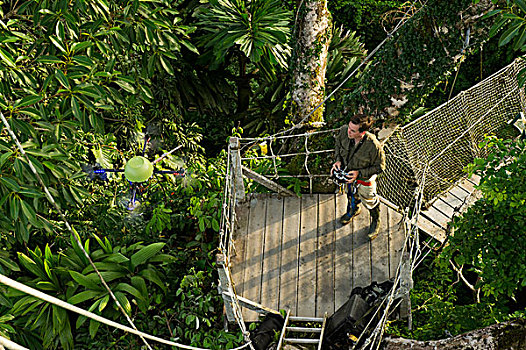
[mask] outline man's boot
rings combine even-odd
[[[347,224],[356,216],[361,212],[361,208],[358,203],[356,206],[349,212],[345,214],[340,218],[340,222],[342,225],[346,225]]]
[[[380,227],[380,205],[378,204],[377,206],[370,210],[371,223],[369,228],[368,235],[369,239],[372,240],[376,238],[378,236]]]

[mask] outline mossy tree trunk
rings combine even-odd
[[[485,328],[469,332],[449,338],[435,341],[420,341],[401,338],[386,338],[383,342],[381,349],[386,350],[410,350],[408,349],[431,350],[439,349],[446,350],[467,349],[480,350],[493,349],[497,350],[504,349],[525,349],[526,345],[526,321],[523,319],[517,319],[489,326]]]
[[[292,67],[292,122],[297,123],[302,120],[323,101],[325,94],[325,76],[327,65],[328,50],[332,35],[332,18],[327,7],[327,0],[305,0],[300,3],[295,30],[295,42]],[[323,120],[323,105],[313,113],[305,122],[313,126],[321,126]]]

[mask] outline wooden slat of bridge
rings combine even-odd
[[[370,219],[366,209],[348,225],[342,226],[337,219],[345,212],[347,203],[344,195],[325,194],[305,195],[300,198],[280,198],[276,195],[266,195],[258,194],[237,208],[238,221],[234,235],[236,253],[231,261],[233,276],[237,294],[273,309],[290,309],[292,315],[323,317],[325,311],[330,315],[346,301],[353,287],[369,285],[373,280],[381,282],[394,276],[400,258],[404,237],[403,229],[399,224],[402,218],[400,214],[381,204],[382,225],[379,237],[371,242],[366,238]],[[245,321],[257,321],[257,314],[247,309],[243,309]]]
[[[433,203],[428,209],[421,212],[419,217],[418,224],[419,228],[443,244],[446,238],[448,225],[455,213],[462,211],[464,207],[468,205],[467,200],[475,190],[474,186],[478,184],[480,180],[480,176],[474,175],[468,179],[464,179],[450,189],[436,200]]]

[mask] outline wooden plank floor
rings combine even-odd
[[[462,212],[466,207],[470,205],[470,199],[475,189],[474,185],[478,185],[480,178],[474,174],[471,178],[462,180],[434,201],[431,207],[424,211],[422,211],[418,221],[419,228],[443,244],[447,236],[447,231],[448,225],[455,213]]]
[[[348,225],[342,226],[338,219],[346,210],[347,201],[345,195],[325,194],[304,195],[300,198],[281,198],[274,194],[257,194],[237,208],[237,223],[234,235],[236,252],[231,261],[232,272],[237,294],[273,309],[290,309],[293,316],[323,317],[326,311],[330,316],[346,301],[354,287],[368,285],[373,281],[382,282],[394,276],[404,242],[403,228],[400,224],[402,216],[381,203],[381,231],[379,237],[371,243],[368,239],[369,214],[366,209]],[[245,322],[257,321],[257,314],[244,308]]]

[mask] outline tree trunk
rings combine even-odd
[[[252,93],[250,85],[250,76],[246,72],[247,58],[241,51],[239,54],[239,76],[237,82],[237,104],[236,113],[241,119],[245,118],[246,111],[248,110],[250,102],[250,98]]]
[[[421,341],[399,338],[388,338],[384,339],[381,349],[386,350],[403,350],[407,349],[418,350],[433,350],[437,349],[446,350],[469,349],[474,350],[487,350],[526,349],[526,320],[522,319],[514,320],[489,326],[485,328],[473,331],[449,338],[435,341]]]
[[[325,94],[325,76],[327,65],[328,50],[332,35],[332,18],[327,7],[327,0],[303,0],[299,6],[295,31],[296,43],[294,48],[293,63],[292,92],[292,122],[297,123],[302,120],[323,101]],[[306,122],[313,126],[320,126],[323,122],[323,105],[313,113]]]

